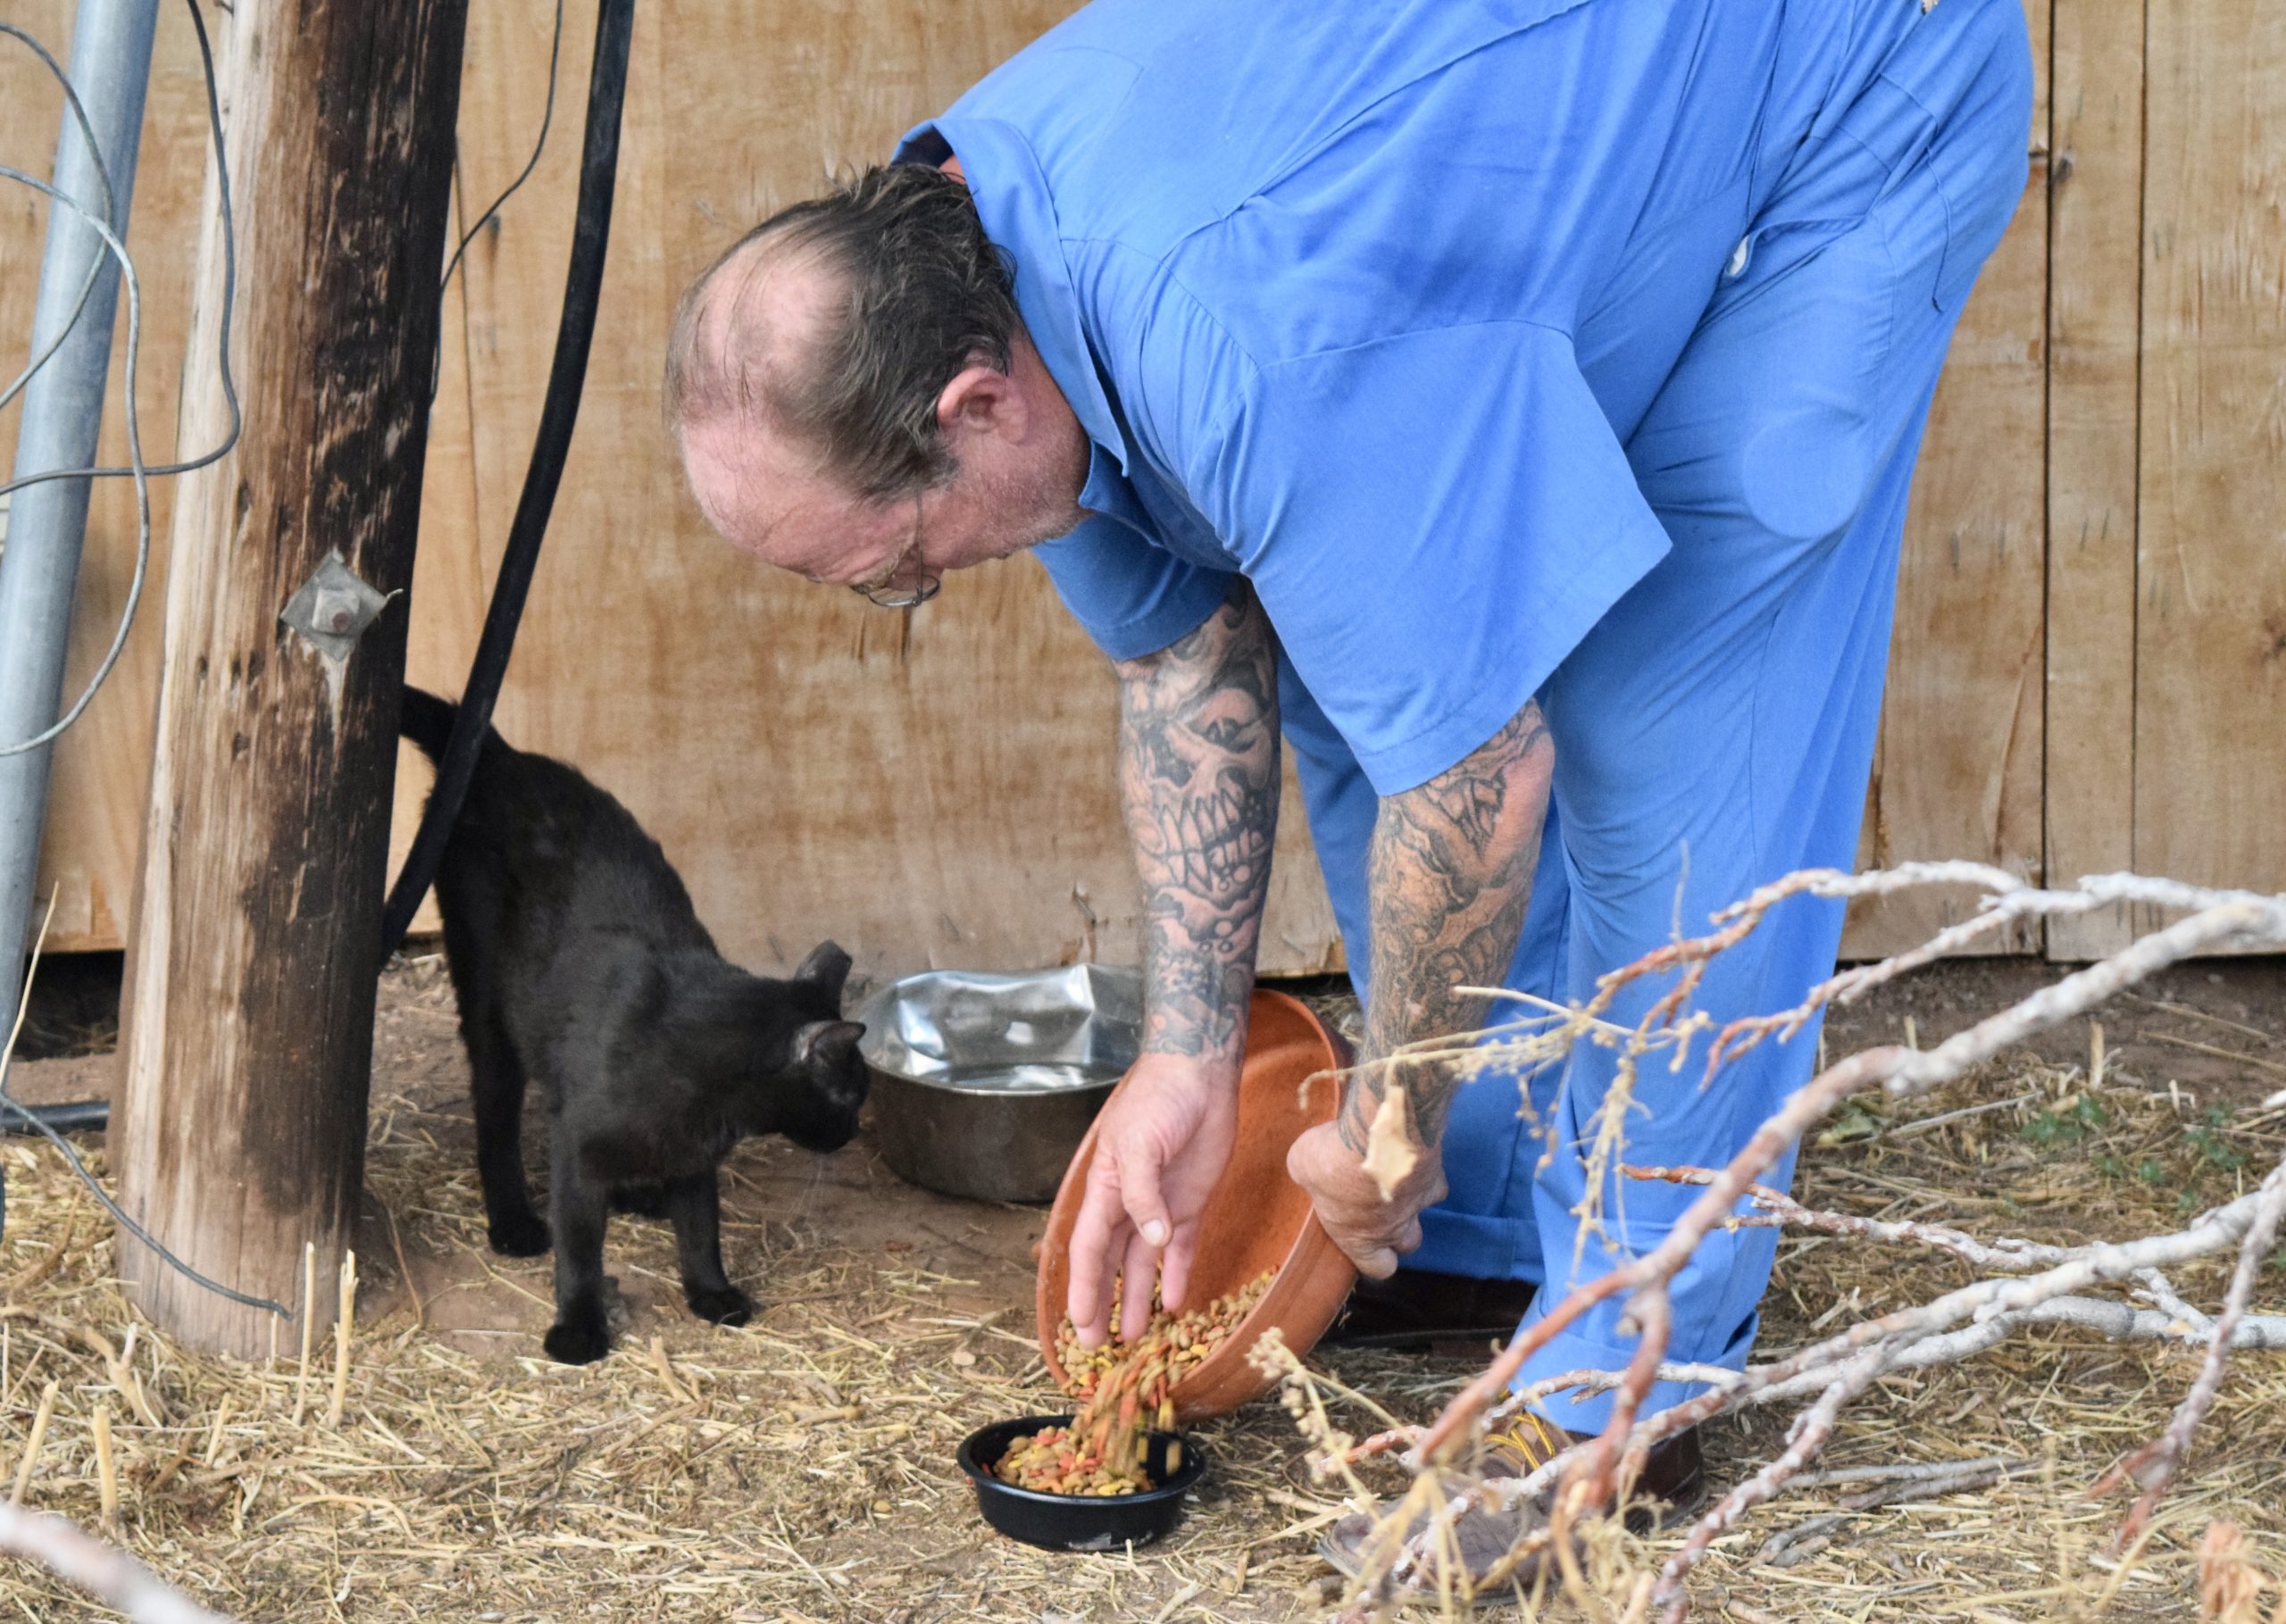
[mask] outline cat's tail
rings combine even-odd
[[[440,761],[447,747],[458,709],[455,704],[409,684],[403,688],[399,731],[428,756],[433,764]]]

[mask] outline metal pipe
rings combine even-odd
[[[51,202],[29,354],[38,355],[68,327],[71,329],[23,391],[15,476],[92,465],[96,456],[119,287],[119,271],[96,232],[68,208]],[[0,559],[0,744],[30,738],[54,724],[60,706],[71,611],[85,533],[91,480],[54,480],[26,487],[13,495]],[[126,236],[159,0],[80,0],[74,26],[68,71],[90,121],[111,185],[113,229]],[[16,1008],[31,919],[53,745],[0,758],[0,1011]],[[62,120],[54,172],[54,186],[100,213],[103,192],[96,162],[68,109]],[[75,327],[71,321],[93,262],[96,277]]]

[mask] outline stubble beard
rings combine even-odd
[[[1065,464],[1040,476],[1008,475],[994,479],[987,496],[992,511],[1008,515],[1005,543],[996,550],[996,556],[1005,558],[1067,534],[1089,515],[1078,501],[1087,469],[1086,440],[1080,436],[1074,469],[1072,459],[1065,459]]]

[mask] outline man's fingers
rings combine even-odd
[[[1122,1304],[1118,1332],[1122,1340],[1133,1341],[1147,1330],[1159,1279],[1160,1253],[1172,1238],[1172,1225],[1161,1192],[1161,1161],[1156,1149],[1147,1143],[1130,1145],[1117,1153],[1118,1186],[1127,1226]]]
[[[1159,1288],[1164,1307],[1169,1313],[1181,1313],[1184,1308],[1191,1270],[1197,1249],[1198,1228],[1195,1223],[1178,1228],[1161,1258]]]
[[[1339,1230],[1329,1228],[1328,1234],[1353,1262],[1359,1273],[1373,1279],[1385,1279],[1397,1270],[1400,1252],[1412,1250],[1405,1242],[1403,1230],[1394,1233],[1380,1227],[1370,1228],[1345,1228]],[[1414,1246],[1419,1243],[1419,1227],[1417,1220],[1409,1223]]]
[[[1397,1271],[1398,1262],[1397,1253],[1386,1245],[1364,1246],[1350,1253],[1352,1261],[1360,1274],[1375,1280],[1388,1279]]]
[[[1156,1150],[1146,1145],[1127,1148],[1118,1158],[1119,1184],[1126,1213],[1139,1237],[1152,1248],[1164,1248],[1172,1235],[1172,1224],[1161,1189],[1162,1165]]]
[[[1158,1251],[1139,1236],[1130,1233],[1126,1246],[1126,1260],[1122,1286],[1119,1335],[1122,1340],[1131,1342],[1142,1336],[1148,1327],[1156,1282]]]
[[[1106,1336],[1111,1280],[1121,1259],[1124,1212],[1116,1180],[1107,1159],[1099,1158],[1092,1168],[1071,1239],[1066,1306],[1082,1347],[1100,1346]]]

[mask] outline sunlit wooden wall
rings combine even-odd
[[[1111,789],[1114,699],[1109,676],[1027,560],[964,574],[910,619],[762,570],[711,536],[681,491],[657,416],[658,358],[675,293],[744,224],[864,162],[1063,13],[1065,0],[698,0],[640,9],[605,308],[569,471],[499,716],[511,740],[568,757],[622,796],[663,841],[728,951],[760,967],[787,963],[830,934],[875,972],[927,965],[1012,966],[1134,954],[1139,912]],[[1958,855],[2058,878],[2131,866],[2216,883],[2286,888],[2286,12],[2249,0],[2034,0],[2040,87],[2024,201],[1963,320],[1915,489],[1865,862]],[[414,679],[456,689],[517,496],[546,376],[568,244],[593,0],[569,0],[555,130],[535,176],[474,246],[449,295],[411,642]],[[44,884],[58,891],[55,947],[115,946],[127,923],[152,706],[158,614],[145,613],[119,674],[60,754]],[[204,157],[199,85],[186,20],[165,8],[131,237],[148,303],[141,397],[147,445],[169,446]],[[542,116],[550,0],[484,0],[471,13],[457,198],[472,213],[521,168]],[[1331,922],[1291,795],[1264,962],[1281,971],[1339,963]],[[98,498],[79,612],[77,682],[117,614],[131,552],[131,508],[116,488]],[[20,364],[37,271],[41,212],[27,193],[0,189],[0,371]],[[0,49],[0,162],[45,171],[58,108],[29,55]],[[1851,951],[1894,948],[1944,916],[1936,900],[1853,920]],[[2115,941],[2128,920],[2099,920],[1999,945],[2072,957]],[[70,37],[69,0],[14,0],[9,13],[61,49]],[[427,779],[409,757],[399,795],[400,847]],[[239,334],[240,365],[263,364],[261,334]]]

